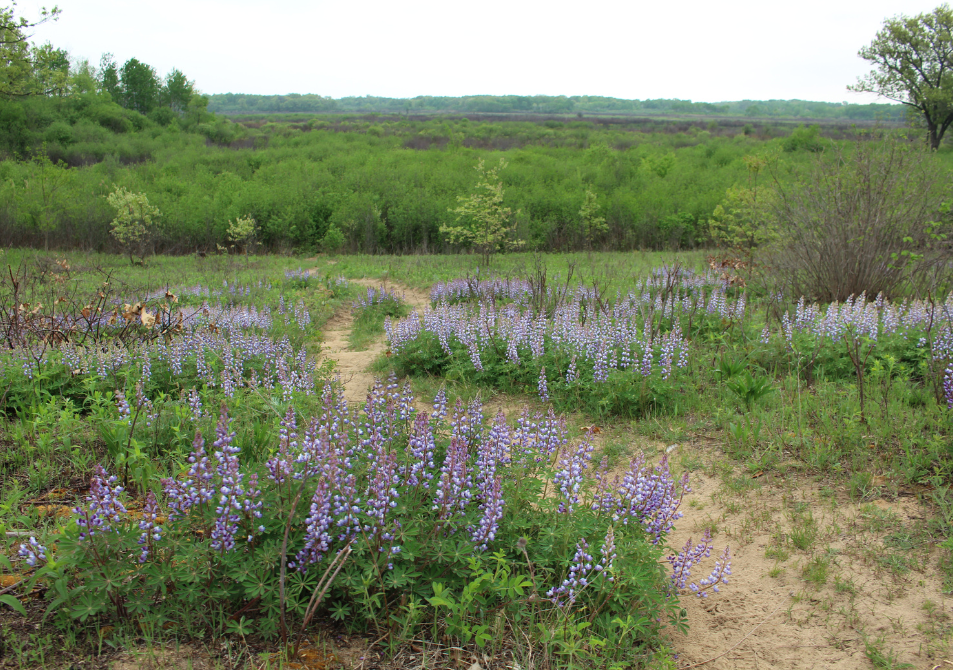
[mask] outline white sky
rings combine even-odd
[[[494,94],[601,95],[622,98],[676,98],[706,101],[765,99],[871,102],[877,98],[850,93],[844,88],[870,69],[856,51],[870,42],[886,17],[931,11],[942,0],[803,0],[798,3],[758,0],[685,0],[674,4],[641,0],[467,0],[364,0],[360,2],[209,0],[60,0],[61,20],[35,29],[34,42],[48,42],[97,63],[102,52],[112,52],[120,65],[133,56],[164,73],[177,66],[205,93],[313,93],[335,97],[358,95],[389,96]],[[17,14],[32,17],[43,2],[20,0]]]

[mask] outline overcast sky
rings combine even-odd
[[[120,65],[133,56],[164,73],[177,66],[205,93],[237,92],[263,94],[312,93],[335,97],[358,95],[391,96],[494,94],[597,95],[637,99],[676,98],[704,101],[775,99],[869,102],[877,99],[848,92],[845,87],[870,69],[856,51],[870,42],[886,17],[932,11],[940,0],[806,0],[796,3],[756,0],[611,1],[446,0],[274,1],[222,0],[60,0],[61,20],[37,28],[33,37],[98,63],[101,53],[112,52]],[[30,17],[44,2],[19,1],[18,14]]]

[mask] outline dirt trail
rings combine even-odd
[[[321,355],[322,360],[331,359],[335,361],[344,385],[345,398],[348,402],[359,403],[365,400],[368,389],[374,384],[375,375],[367,370],[372,362],[387,349],[384,337],[376,338],[365,350],[357,351],[350,349],[348,338],[351,332],[353,321],[350,304],[340,308],[325,326]],[[420,312],[431,303],[427,292],[410,288],[397,283],[371,279],[357,279],[350,282],[361,286],[378,288],[382,286],[399,294],[412,309]]]

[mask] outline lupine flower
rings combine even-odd
[[[543,402],[549,402],[549,398],[548,389],[545,371],[545,366],[541,368],[539,377],[538,386],[538,390],[540,398]]]
[[[434,476],[435,465],[434,461],[436,446],[432,427],[425,412],[416,417],[408,439],[407,451],[411,461],[405,468],[404,478],[409,486],[420,486],[425,489],[429,488],[430,483]]]
[[[438,512],[438,517],[442,520],[447,520],[458,513],[462,513],[471,499],[472,478],[467,466],[468,455],[467,444],[457,437],[452,437],[446,453],[445,459],[440,471],[440,476],[438,480],[432,509]]]
[[[139,524],[139,529],[143,531],[139,538],[138,543],[142,548],[139,559],[139,563],[144,563],[147,559],[150,552],[151,543],[160,541],[163,530],[161,526],[156,523],[158,519],[158,504],[154,493],[150,491],[147,496],[143,511],[142,519]]]
[[[477,546],[477,551],[485,551],[489,545],[495,538],[499,523],[502,518],[504,502],[502,491],[502,476],[496,475],[484,490],[484,497],[480,507],[482,514],[479,524],[473,531],[471,539]]]
[[[127,510],[122,503],[119,498],[124,490],[122,486],[113,486],[119,479],[115,476],[110,476],[101,465],[96,465],[90,487],[89,494],[85,499],[87,506],[74,508],[73,512],[76,516],[76,523],[81,529],[78,540],[82,541],[97,533],[110,531],[112,523],[119,522]]]
[[[296,556],[299,569],[320,561],[330,546],[331,542],[330,529],[332,525],[330,483],[327,479],[321,478],[311,500],[310,512],[305,525],[305,546]]]
[[[47,560],[46,552],[47,548],[37,542],[36,538],[31,536],[28,543],[19,545],[18,555],[25,560],[28,566],[32,568],[37,567],[38,562]]]
[[[594,581],[602,572],[611,571],[615,555],[614,530],[610,527],[603,545],[600,559],[597,563],[589,552],[589,544],[585,538],[581,538],[576,546],[576,551],[567,577],[559,587],[554,587],[547,592],[547,597],[560,608],[572,606],[580,593]]]
[[[120,417],[121,418],[128,421],[131,414],[131,409],[127,400],[122,392],[117,390],[114,395],[117,409]]]
[[[693,546],[691,538],[687,541],[683,549],[676,555],[669,556],[668,560],[673,567],[673,571],[670,578],[673,587],[680,590],[687,588],[700,597],[707,597],[706,589],[710,587],[717,592],[717,585],[720,581],[723,585],[728,583],[726,576],[730,575],[730,553],[727,547],[720,558],[716,562],[715,568],[709,576],[700,581],[701,586],[690,581],[692,568],[703,560],[711,555],[712,546],[710,531],[706,531],[700,543]]]
[[[197,389],[193,388],[189,390],[187,401],[189,406],[192,411],[192,417],[193,421],[197,421],[203,417],[203,414],[201,397]]]
[[[238,456],[240,449],[231,445],[236,433],[229,431],[229,420],[224,404],[216,430],[216,439],[213,445],[216,450],[215,457],[217,461],[216,472],[219,480],[218,493],[218,504],[215,510],[217,517],[211,533],[211,548],[218,551],[227,552],[235,547],[235,537],[243,514],[261,518],[261,501],[254,499],[258,497],[257,480],[246,491],[242,484],[244,475],[240,472]]]
[[[690,491],[687,471],[680,480],[671,475],[666,456],[653,468],[648,467],[643,453],[633,462],[621,481],[616,482],[614,492],[610,492],[606,479],[602,477],[593,504],[593,509],[609,512],[614,520],[628,525],[630,519],[641,524],[648,534],[653,544],[658,544],[682,515],[678,510],[685,493]]]
[[[554,481],[558,487],[563,499],[559,505],[559,513],[572,513],[574,507],[579,501],[579,495],[584,477],[584,472],[588,467],[594,447],[587,435],[577,446],[574,452],[568,457],[562,458],[559,463],[559,469],[554,477]]]
[[[182,515],[191,507],[209,502],[214,496],[217,489],[213,482],[213,476],[204,447],[205,441],[201,434],[197,430],[193,443],[193,450],[188,459],[190,466],[184,481],[179,481],[169,478],[162,480],[163,488],[168,501],[170,512],[169,517],[171,521],[178,515]]]

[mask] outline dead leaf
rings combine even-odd
[[[146,309],[142,309],[140,315],[140,319],[142,324],[148,328],[154,326],[156,319],[155,315],[150,314]]]

